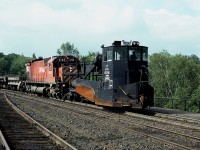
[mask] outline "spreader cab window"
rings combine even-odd
[[[129,60],[132,61],[141,61],[141,51],[137,49],[130,49],[129,52]]]
[[[143,61],[148,61],[148,53],[147,48],[144,48],[143,50],[143,54],[142,55]]]
[[[117,51],[115,51],[114,54],[114,60],[120,60],[121,58],[121,56],[119,52]]]
[[[113,57],[112,52],[113,51],[108,51],[104,53],[104,61],[112,61],[112,55]]]
[[[119,49],[119,48],[115,50],[114,53],[114,60],[126,60],[127,58],[126,50],[123,49]]]

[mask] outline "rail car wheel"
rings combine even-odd
[[[70,92],[69,97],[70,102],[71,101],[75,101],[75,94],[72,92]]]
[[[147,99],[144,95],[141,95],[139,99],[141,104],[142,110],[143,110],[147,107],[146,103]]]
[[[53,97],[52,96],[50,92],[47,92],[47,96],[49,97]]]
[[[77,93],[71,92],[70,92],[66,94],[65,99],[66,99],[70,101],[80,101],[80,97]]]
[[[80,95],[76,93],[73,93],[74,97],[75,102],[76,101],[80,101]]]
[[[47,97],[51,97],[50,88],[49,90],[47,87],[46,92]]]

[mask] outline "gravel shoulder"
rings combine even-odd
[[[85,111],[85,112],[79,111],[80,107],[63,102],[60,101],[56,102],[53,100],[47,100],[50,102],[58,104],[65,107],[61,107],[54,105],[48,105],[39,101],[33,100],[24,100],[16,98],[9,97],[11,101],[24,111],[29,115],[45,126],[59,136],[74,146],[78,149],[98,149],[96,150],[105,149],[113,150],[130,149],[149,149],[175,149],[164,143],[142,135],[127,130],[123,130],[115,126],[122,123],[122,122],[115,120],[110,119],[104,116],[100,117],[97,114]],[[114,113],[109,113],[115,118],[120,119],[124,119],[122,115]],[[141,120],[129,117],[130,121],[135,122],[133,121],[140,122],[143,120]],[[99,110],[102,114],[107,112]],[[87,109],[93,110],[93,108],[89,108]],[[131,124],[129,128],[132,128]],[[156,123],[153,124],[156,126]],[[170,126],[167,127],[170,128]]]

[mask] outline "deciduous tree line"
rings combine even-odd
[[[195,55],[187,56],[180,54],[172,55],[170,54],[166,51],[161,51],[163,52],[153,54],[149,56],[149,72],[151,85],[154,87],[155,91],[155,97],[164,97],[166,98],[181,99],[173,102],[177,109],[178,108],[182,105],[185,99],[187,103],[188,110],[193,111],[199,111],[200,91],[200,59],[196,56]],[[165,107],[170,107],[172,104],[170,100],[166,103],[165,102]]]
[[[4,53],[0,53],[0,75],[8,74],[23,75],[25,72],[25,62],[30,61],[32,58],[24,56],[23,54],[21,55],[16,54],[12,53],[13,54],[4,55]]]

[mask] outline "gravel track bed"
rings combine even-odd
[[[170,114],[156,113],[156,117],[169,119],[174,120],[181,121],[185,123],[189,123],[192,124],[197,125],[199,124],[200,126],[200,114],[191,114],[193,113],[189,114]]]
[[[10,149],[17,149],[21,150],[30,149],[38,149],[36,150],[45,149],[53,149],[62,150],[65,149],[56,144],[35,127],[35,126],[26,120],[19,114],[7,103],[5,98],[3,94],[1,92],[0,94],[0,127],[4,137]],[[2,150],[7,148],[2,146],[0,149],[2,148]],[[0,142],[0,147],[1,145],[1,140]]]
[[[137,121],[141,123],[141,124],[145,124],[148,125],[148,122],[147,124],[145,119],[145,121],[141,119],[136,121],[135,118],[128,116],[121,115],[114,113],[110,113],[109,111],[109,115],[107,112],[107,115],[102,115],[103,118],[110,119],[111,121],[115,120],[117,124],[131,129],[139,131],[144,133],[153,135],[162,139],[165,139],[173,142],[178,143],[181,145],[189,146],[190,147],[199,148],[200,146],[199,140],[190,139],[184,136],[179,135],[179,136],[175,133],[166,133],[165,131],[161,131],[165,128],[165,124],[161,123],[162,124],[160,128],[160,125],[157,121],[156,123],[157,128],[158,127],[162,130],[154,129],[145,126],[137,125],[136,126]],[[176,125],[174,128],[171,126],[170,127],[170,131],[177,132],[177,128],[179,134],[180,127],[179,129]],[[188,135],[188,132],[192,131],[188,129],[187,129],[185,130],[184,130],[183,134]],[[191,133],[191,137],[193,133],[193,132],[197,133],[199,138],[200,138],[198,131],[197,132],[193,130]],[[167,128],[167,131],[169,131],[169,128]],[[155,124],[152,125],[155,127]],[[96,113],[96,109],[95,112],[92,113]],[[106,114],[105,111],[104,114]],[[101,116],[100,114],[99,116]],[[155,123],[155,120],[154,122]]]
[[[130,116],[127,116],[127,120],[129,118],[131,122],[133,121],[139,123],[143,123],[145,124],[143,125],[148,125],[156,127],[170,131],[178,132],[179,133],[188,135],[198,137],[200,138],[200,132],[196,130],[189,129],[174,125],[170,124],[166,123],[168,122],[164,123],[159,122],[148,120],[146,118],[145,122],[143,122],[141,118],[137,118],[137,117],[134,118]],[[170,119],[168,120],[174,122],[174,120],[170,120]],[[192,127],[192,124],[191,125]]]
[[[100,117],[90,113],[80,113],[77,108],[82,106],[75,106],[60,101],[56,102],[53,100],[47,100],[62,105],[66,105],[67,107],[71,106],[71,109],[67,109],[62,107],[50,105],[44,103],[31,100],[20,100],[16,98],[9,97],[13,103],[14,103],[20,108],[39,122],[61,137],[65,140],[70,143],[74,146],[79,149],[173,149],[175,148],[157,141],[151,138],[139,135],[135,133],[126,131],[120,130],[112,124],[118,124],[120,123],[109,119],[110,125],[106,124],[102,124],[101,122],[108,121],[109,117]],[[103,113],[108,113],[116,118],[122,118],[125,116],[118,114],[109,112],[101,111]],[[141,122],[142,120],[129,117],[127,119],[137,122],[137,120]],[[91,110],[96,111],[90,108],[87,108]],[[146,132],[150,132],[147,129]]]

